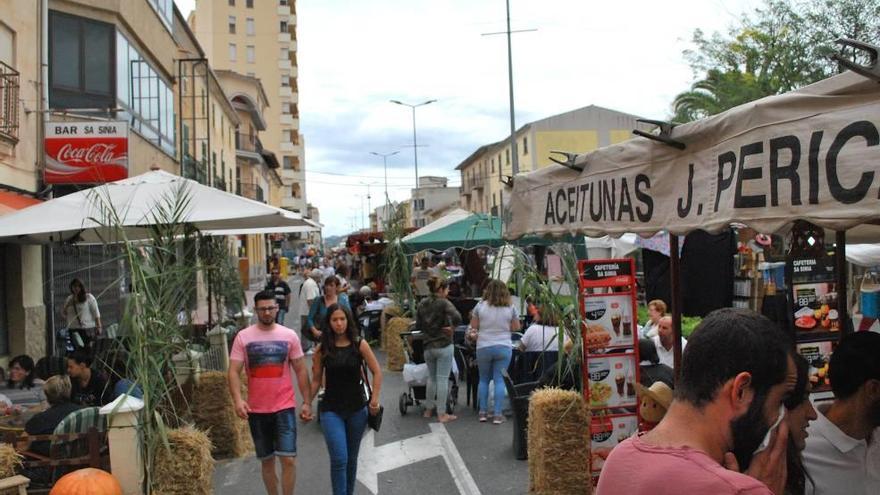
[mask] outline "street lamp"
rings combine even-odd
[[[389,205],[390,201],[388,194],[387,171],[387,158],[394,155],[398,154],[400,150],[385,154],[376,152],[370,152],[370,154],[381,157],[383,158],[384,178],[384,182],[386,202]]]
[[[431,99],[418,104],[410,104],[402,102],[398,100],[389,100],[393,103],[411,108],[412,112],[413,130],[413,145],[414,157],[415,179],[416,177],[415,190],[417,191],[419,187],[418,162],[417,153],[416,115],[415,111],[417,107],[423,106],[438,101],[435,99]],[[413,212],[415,212],[415,195],[414,193],[413,202]]]

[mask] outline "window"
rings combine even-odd
[[[283,33],[287,33],[288,31],[288,25],[287,21],[280,21],[280,32]]]
[[[228,30],[229,34],[235,34],[236,32],[236,17],[234,16],[229,16],[228,19]]]
[[[50,18],[50,65],[49,69],[50,89],[50,105],[54,108],[109,108],[115,106],[113,53],[114,47],[114,29],[113,25],[59,13],[52,11]]]
[[[425,201],[422,197],[422,199],[414,199],[413,202],[413,209],[416,211],[420,211],[424,210],[425,206]]]
[[[230,42],[229,47],[229,58],[231,62],[235,62],[237,57],[237,51],[236,44]]]
[[[290,156],[284,156],[283,159],[283,169],[288,170],[296,170],[295,166],[294,165],[294,157]]]
[[[0,63],[4,63],[11,67],[15,67],[16,66],[14,58],[14,50],[15,32],[0,22]]]
[[[289,1],[287,0],[279,0],[279,5],[283,6],[287,6],[289,5]]]
[[[524,137],[523,140],[523,154],[526,155],[528,154],[528,144],[527,137]]]
[[[255,63],[255,47],[252,45],[248,45],[246,48],[246,55],[247,63]]]
[[[281,74],[281,83],[282,87],[289,87],[290,85],[290,75],[288,74]]]
[[[255,73],[253,72],[247,72],[247,76],[253,78],[255,78]]]
[[[163,22],[169,29],[173,21],[173,0],[148,0],[150,4],[159,15]]]
[[[280,60],[284,60],[288,58],[289,54],[289,49],[285,47],[280,49]]]
[[[235,5],[235,0],[228,0],[228,5],[234,7]]]
[[[174,98],[171,84],[169,84],[121,33],[116,32],[116,73],[117,77],[116,92],[117,101],[115,106],[123,108],[122,117],[127,119],[132,129],[137,132],[170,155],[175,156],[175,139]]]
[[[246,21],[246,32],[247,36],[254,36],[255,34],[255,26],[254,19],[252,18],[247,18]]]
[[[246,0],[246,7],[249,8],[253,8],[254,6],[254,0]]]
[[[509,165],[510,163],[510,150],[508,149],[506,150],[505,151],[505,155],[506,161],[505,163]]]
[[[491,158],[491,173],[494,173],[495,163],[494,157],[492,160]]]

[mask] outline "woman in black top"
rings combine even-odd
[[[454,356],[454,349],[452,339],[454,328],[462,321],[459,313],[448,299],[448,286],[445,280],[434,277],[427,282],[432,294],[421,301],[418,307],[416,328],[423,333],[424,355],[429,371],[428,383],[426,394],[424,417],[429,418],[436,409],[439,422],[445,423],[457,419],[454,415],[446,413],[445,405],[448,392],[448,382]]]
[[[359,338],[355,321],[348,308],[339,304],[334,304],[327,308],[326,328],[330,330],[322,333],[321,342],[315,351],[313,358],[311,390],[306,402],[311,403],[322,383],[326,386],[321,404],[320,419],[331,462],[331,481],[334,495],[352,495],[356,481],[357,459],[360,443],[367,424],[367,414],[378,414],[382,377],[380,366],[367,342]],[[362,362],[366,363],[372,375],[372,397],[367,399],[363,385]]]

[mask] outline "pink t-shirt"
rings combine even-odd
[[[242,330],[236,335],[230,355],[230,360],[244,362],[248,380],[248,403],[251,413],[272,413],[297,406],[291,375],[291,364],[293,360],[303,356],[300,340],[293,330],[275,323],[271,330],[261,330],[256,324]]]
[[[637,436],[626,440],[613,449],[602,467],[596,495],[678,495],[682,494],[743,495],[773,495],[767,486],[754,478],[725,468],[703,452],[689,447],[676,448],[656,447],[644,442]]]

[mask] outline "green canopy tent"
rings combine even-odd
[[[402,242],[409,253],[415,253],[426,250],[443,251],[450,248],[473,249],[480,247],[499,247],[508,243],[513,243],[520,246],[528,246],[532,245],[547,246],[558,242],[574,244],[580,257],[586,253],[582,236],[575,237],[567,236],[555,239],[526,236],[516,241],[506,241],[503,236],[503,223],[500,217],[479,213],[474,213],[461,209],[455,209],[446,215],[403,238]]]

